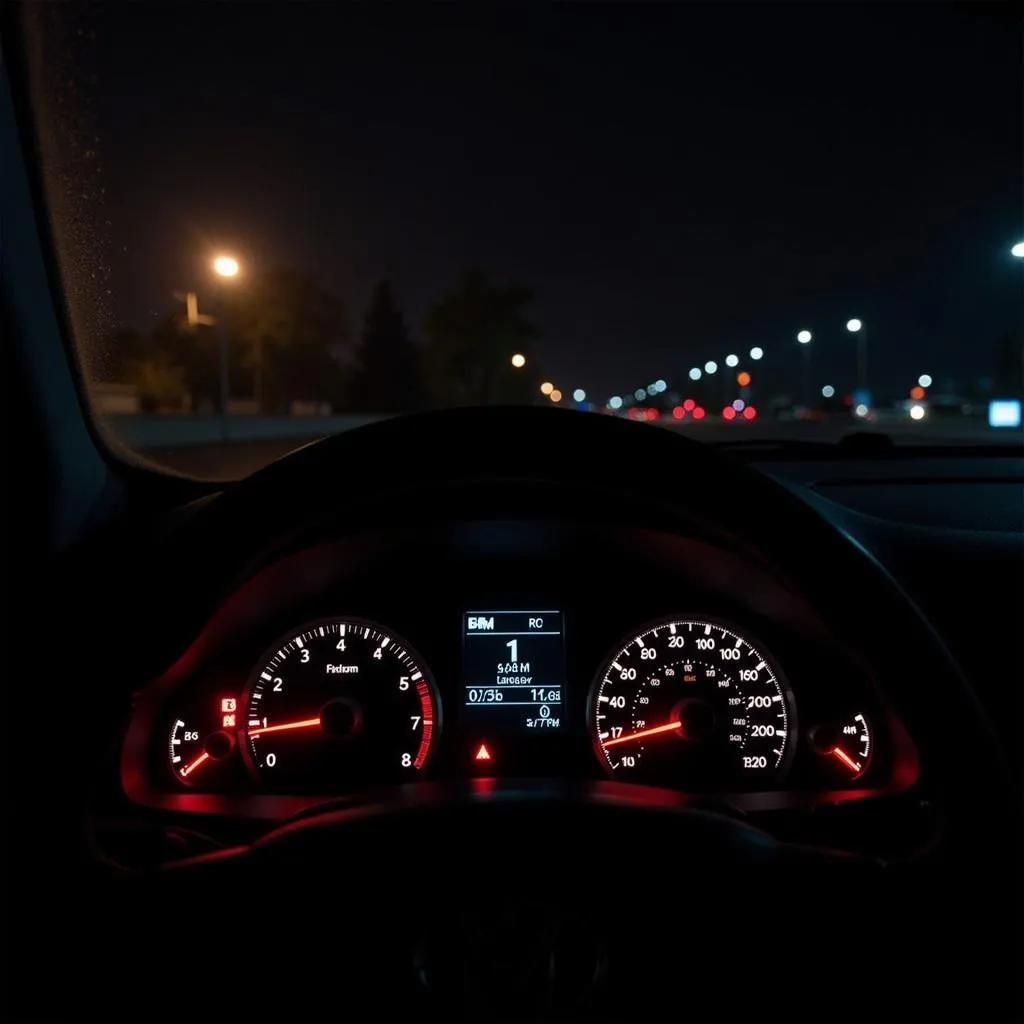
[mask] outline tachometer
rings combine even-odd
[[[616,777],[701,791],[778,781],[788,768],[796,734],[795,709],[789,686],[763,649],[733,628],[712,620],[672,619],[650,624],[634,635],[607,660],[592,688],[589,715],[595,748],[607,772]]]
[[[436,689],[424,662],[405,641],[381,625],[354,619],[331,619],[314,622],[278,640],[254,670],[245,699],[244,749],[249,766],[263,784],[279,792],[330,792],[358,786],[415,780],[426,767],[440,731],[440,706]]]

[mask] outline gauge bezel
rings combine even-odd
[[[709,792],[748,793],[771,792],[783,785],[789,775],[799,744],[799,721],[797,703],[788,677],[771,651],[758,636],[748,629],[720,616],[697,613],[677,613],[644,622],[621,636],[618,642],[601,662],[591,682],[586,704],[586,726],[591,745],[601,770],[608,778],[620,781],[635,781],[613,769],[600,739],[596,716],[600,688],[613,664],[622,652],[638,638],[651,631],[673,624],[692,622],[726,630],[745,641],[771,669],[782,695],[788,717],[787,730],[783,753],[778,766],[750,788],[719,790],[691,789],[662,782],[661,786],[696,795]]]
[[[323,615],[307,621],[287,631],[279,633],[274,641],[263,650],[250,671],[241,695],[240,707],[248,707],[256,684],[271,658],[287,643],[318,626],[330,623],[366,627],[389,637],[392,642],[397,642],[416,665],[429,691],[434,708],[430,738],[426,741],[428,745],[422,764],[407,782],[412,783],[424,780],[440,745],[443,722],[443,705],[435,677],[428,663],[414,646],[408,642],[403,633],[372,619],[343,613]],[[247,720],[237,731],[238,747],[249,776],[257,787],[264,785],[266,781],[253,759]],[[339,789],[339,796],[347,791]]]

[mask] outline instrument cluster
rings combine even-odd
[[[756,563],[699,539],[639,531],[541,529],[534,524],[481,524],[453,534],[354,538],[305,547],[266,565],[228,595],[182,654],[156,679],[138,691],[121,756],[122,788],[133,801],[160,809],[274,819],[328,799],[356,799],[412,783],[457,784],[489,778],[618,783],[728,801],[740,809],[771,809],[860,799],[907,789],[917,776],[917,751],[887,699],[878,673],[792,593]]]
[[[598,660],[575,657],[571,641],[581,623],[571,614],[542,603],[531,607],[463,607],[449,636],[427,635],[428,650],[451,647],[442,672],[390,624],[354,616],[329,616],[298,624],[275,638],[251,664],[239,686],[214,665],[140,705],[147,710],[148,737],[126,745],[122,771],[129,794],[144,802],[176,809],[265,816],[268,807],[251,798],[264,795],[306,802],[362,794],[417,781],[521,777],[587,780],[600,777],[696,795],[725,797],[740,807],[765,808],[856,799],[906,788],[908,742],[897,722],[844,667],[796,657],[797,684],[766,644],[746,628],[712,615],[677,614],[638,624],[609,645]]]

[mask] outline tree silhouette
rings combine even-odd
[[[355,354],[355,368],[350,391],[351,407],[361,412],[407,412],[419,409],[423,403],[423,385],[420,352],[411,339],[402,314],[389,283],[381,280],[375,287],[366,317],[360,342]]]
[[[424,325],[427,338],[426,367],[431,396],[438,404],[446,405],[529,402],[534,399],[539,383],[535,362],[532,358],[532,344],[539,332],[524,312],[532,299],[532,292],[518,285],[503,286],[492,284],[483,272],[474,270],[465,273],[454,290],[429,312]],[[519,352],[528,359],[524,368],[516,369],[510,359]]]
[[[293,401],[326,401],[339,406],[344,399],[345,377],[342,363],[349,341],[348,321],[343,300],[320,287],[312,275],[286,268],[274,268],[259,275],[240,288],[225,289],[221,314],[231,340],[232,366],[243,370],[250,393],[257,399],[262,412],[287,413]]]

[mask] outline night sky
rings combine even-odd
[[[679,379],[692,364],[762,345],[775,365],[798,367],[797,329],[813,330],[816,383],[853,384],[854,353],[843,323],[855,315],[868,325],[875,388],[901,388],[925,371],[937,377],[990,374],[996,339],[1020,324],[1021,266],[1007,252],[1023,236],[1021,31],[1014,19],[933,3],[564,5],[541,7],[146,3],[98,6],[88,13],[96,41],[72,49],[81,66],[76,101],[95,125],[103,199],[101,238],[113,319],[143,328],[170,307],[173,290],[201,285],[209,251],[223,245],[253,265],[288,264],[311,270],[346,300],[357,325],[373,282],[388,276],[415,329],[429,306],[471,265],[536,289],[534,316],[544,335],[536,351],[549,377],[602,398],[660,377]]]

